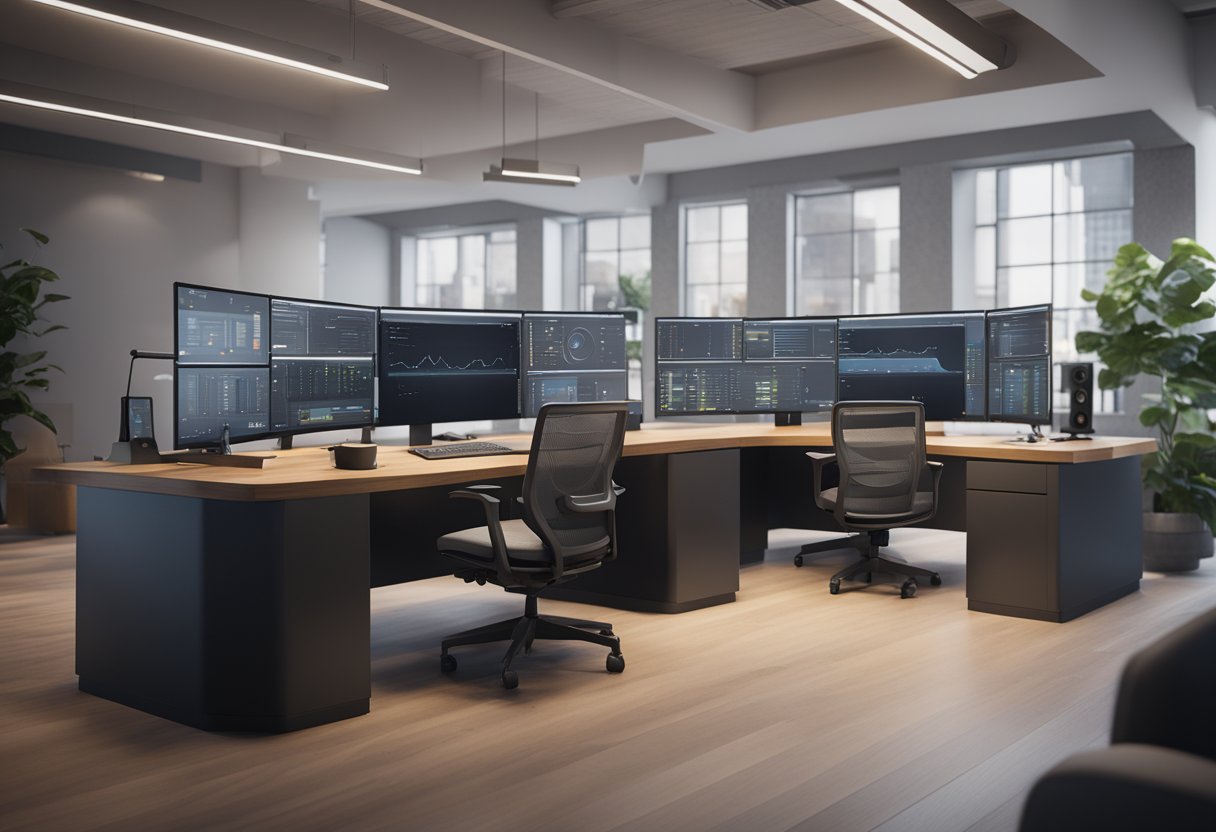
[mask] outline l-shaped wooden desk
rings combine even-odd
[[[131,466],[100,462],[63,464],[36,470],[36,479],[78,485],[77,598],[77,670],[82,690],[187,724],[214,730],[290,731],[368,712],[370,694],[369,587],[443,574],[447,569],[433,548],[439,534],[479,523],[476,508],[445,498],[452,485],[489,481],[517,494],[526,455],[426,460],[386,444],[373,471],[339,471],[320,447],[281,451],[260,470],[174,464]],[[998,437],[929,436],[928,455],[946,463],[937,527],[967,530],[967,604],[973,610],[1064,622],[1139,588],[1141,499],[1139,456],[1156,449],[1153,440],[1111,438],[1029,445]],[[741,564],[762,558],[769,527],[832,528],[831,517],[813,508],[807,450],[832,445],[826,423],[781,428],[751,423],[708,426],[659,426],[628,434],[615,479],[627,489],[618,506],[619,559],[553,594],[564,598],[659,612],[680,612],[734,600]]]

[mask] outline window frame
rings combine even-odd
[[[421,308],[449,308],[495,310],[500,309],[510,309],[517,305],[514,299],[518,299],[518,273],[516,269],[514,290],[512,294],[512,302],[502,306],[489,306],[491,279],[491,247],[508,245],[507,241],[493,241],[493,234],[509,232],[513,235],[510,244],[518,255],[518,232],[515,224],[506,224],[442,230],[417,234],[415,240],[413,293],[410,306]],[[465,261],[463,239],[481,237],[483,278],[480,305],[475,307],[466,306],[452,307],[425,305],[420,301],[419,294],[425,288],[440,287],[446,284],[430,281],[424,282],[421,266],[423,243],[443,239],[455,239],[456,259],[454,278],[459,280],[464,270],[462,265]]]
[[[682,315],[693,315],[688,309],[690,285],[716,287],[718,295],[717,306],[719,313],[716,317],[746,317],[749,291],[748,281],[750,277],[747,260],[750,252],[750,228],[746,226],[744,237],[724,239],[721,230],[721,210],[727,207],[743,206],[748,223],[750,220],[750,205],[747,197],[738,197],[715,200],[681,203],[680,211],[679,255],[680,259],[679,306]],[[744,271],[742,306],[738,313],[722,314],[722,285],[737,286],[736,282],[723,283],[721,266],[723,258],[723,243],[744,243]],[[715,243],[718,268],[717,280],[712,283],[689,284],[689,247],[706,243]],[[718,232],[715,239],[693,241],[689,239],[688,226],[689,211],[716,207],[718,211]]]

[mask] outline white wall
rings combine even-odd
[[[65,457],[73,461],[106,454],[117,436],[119,400],[125,389],[129,349],[172,352],[174,306],[171,287],[174,280],[315,297],[319,287],[319,211],[300,184],[283,179],[264,184],[259,173],[205,163],[199,184],[170,179],[160,183],[141,181],[117,170],[0,152],[0,239],[10,256],[23,256],[56,270],[62,278],[55,288],[73,299],[48,307],[48,318],[71,328],[48,336],[39,344],[66,373],[52,374],[50,391],[34,396],[37,403],[70,406],[73,436]],[[131,390],[138,395],[153,395],[159,446],[172,448],[172,383],[153,379],[173,372],[168,362],[139,361]],[[37,252],[17,228],[29,226],[50,235],[51,245]]]
[[[359,218],[349,217],[332,217],[324,221],[325,254],[321,298],[332,301],[379,306],[392,304],[392,232],[385,226]]]

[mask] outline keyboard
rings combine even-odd
[[[427,459],[440,459],[507,454],[520,452],[511,448],[491,442],[472,441],[440,446],[422,446],[409,448],[409,452]]]

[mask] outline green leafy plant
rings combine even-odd
[[[1163,262],[1135,242],[1120,248],[1101,294],[1083,290],[1084,299],[1096,302],[1101,331],[1078,332],[1075,345],[1080,353],[1095,353],[1106,366],[1097,378],[1101,389],[1129,387],[1140,373],[1161,378],[1162,393],[1148,396],[1139,416],[1141,424],[1158,430],[1158,452],[1145,457],[1142,480],[1154,496],[1154,511],[1197,514],[1216,532],[1216,425],[1208,415],[1216,406],[1216,330],[1200,331],[1216,314],[1216,304],[1204,296],[1216,281],[1212,255],[1193,240],[1181,238],[1173,242],[1168,260]]]
[[[639,275],[623,274],[618,275],[618,283],[624,304],[626,308],[636,309],[643,313],[648,310],[651,302],[651,291],[650,270]],[[643,345],[640,340],[629,340],[626,344],[626,357],[629,362],[642,362]]]
[[[69,299],[63,294],[43,293],[44,284],[57,281],[60,276],[47,268],[35,265],[24,259],[18,259],[0,266],[0,466],[23,452],[6,426],[14,417],[23,415],[32,418],[54,432],[56,428],[51,419],[32,405],[29,395],[30,390],[45,390],[50,386],[46,375],[52,370],[62,372],[62,368],[45,360],[47,352],[42,350],[22,354],[9,349],[9,344],[22,335],[26,339],[37,339],[66,327],[60,324],[49,324],[41,318],[40,311],[47,305]],[[31,229],[20,229],[32,238],[39,247],[50,242],[47,236]]]

